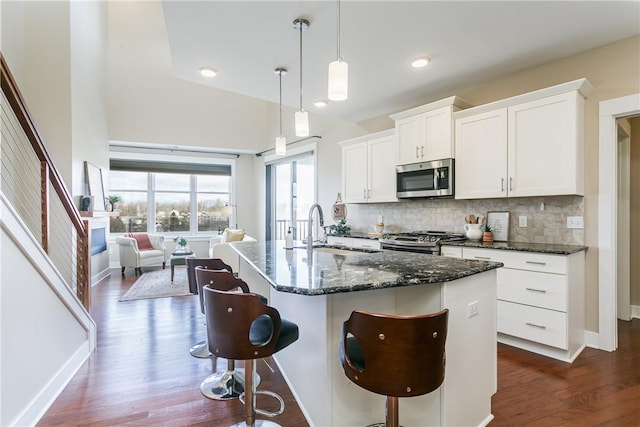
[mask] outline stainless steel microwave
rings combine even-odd
[[[454,197],[454,159],[449,158],[440,160],[396,166],[397,198],[421,198]]]

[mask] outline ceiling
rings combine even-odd
[[[341,0],[341,49],[343,58],[349,65],[349,99],[331,103],[322,109],[315,107],[313,101],[326,98],[328,64],[337,58],[337,3],[333,1],[170,1],[162,2],[174,73],[178,78],[277,103],[279,93],[278,78],[273,69],[283,66],[290,71],[283,78],[283,104],[298,108],[299,102],[299,34],[291,25],[296,18],[302,17],[310,20],[310,27],[302,33],[303,61],[302,103],[304,109],[355,122],[399,111],[454,94],[458,89],[511,74],[635,35],[640,33],[640,1],[594,1],[369,1]],[[433,62],[423,69],[412,69],[409,62],[419,56],[430,56]],[[199,75],[198,68],[207,66],[220,72],[215,78],[207,79]]]

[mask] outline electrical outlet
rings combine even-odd
[[[468,307],[467,314],[468,318],[478,315],[478,307],[479,303],[478,301],[474,301],[470,303],[469,302]]]
[[[567,219],[567,228],[570,229],[582,229],[584,228],[583,221],[583,217],[581,216],[568,216]]]
[[[523,216],[519,216],[519,227],[524,228],[528,227],[527,226],[527,216],[521,215]]]

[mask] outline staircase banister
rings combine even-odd
[[[52,185],[61,200],[62,204],[77,232],[86,237],[87,233],[77,208],[73,202],[73,200],[50,156],[45,148],[40,135],[26,107],[26,104],[9,69],[2,53],[0,51],[0,75],[1,87],[18,119],[25,130],[29,129],[29,132],[25,132],[38,159],[47,163],[49,167],[49,176]]]

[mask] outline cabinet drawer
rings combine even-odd
[[[567,257],[563,255],[543,254],[531,252],[473,248],[464,248],[463,253],[464,258],[486,260],[502,262],[506,268],[562,274],[567,274]]]
[[[381,250],[381,246],[378,240],[362,238],[345,237],[333,236],[327,236],[327,243],[331,245],[345,246],[353,248],[366,249],[377,250]]]
[[[462,253],[463,251],[461,247],[445,246],[441,246],[440,250],[442,256],[454,257],[458,258],[462,258]]]
[[[563,275],[518,270],[502,268],[497,271],[497,299],[502,300],[530,305],[565,312],[567,308],[567,277]]]
[[[523,305],[504,301],[497,301],[497,326],[498,332],[514,336],[547,345],[567,350],[567,340],[566,313]]]

